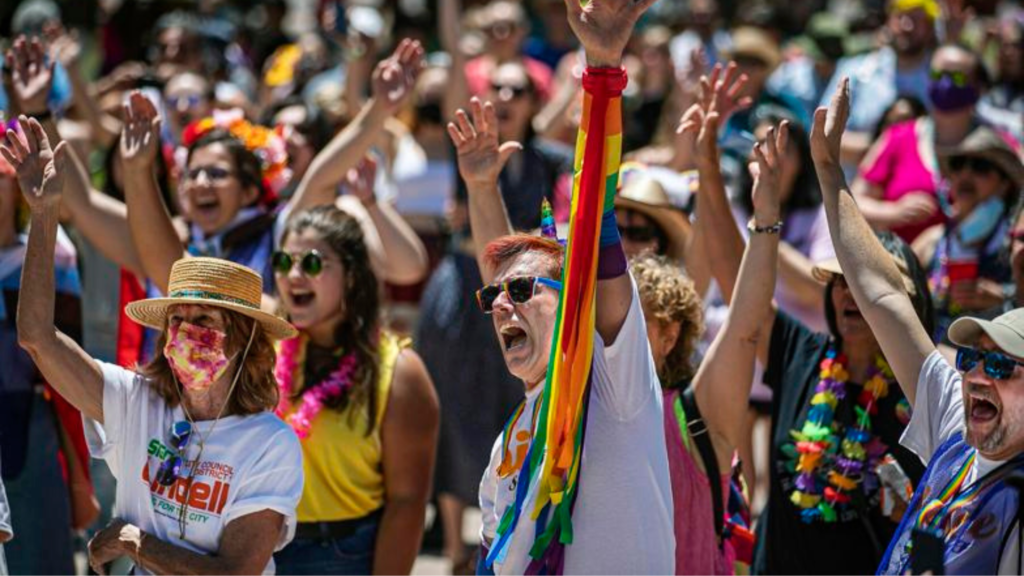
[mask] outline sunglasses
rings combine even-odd
[[[984,373],[993,379],[1002,380],[1009,379],[1013,374],[1016,367],[1024,364],[1000,352],[979,350],[971,348],[959,348],[956,357],[956,368],[963,373],[969,372],[980,362],[984,362]]]
[[[192,425],[187,421],[179,421],[171,425],[169,444],[174,453],[168,456],[160,465],[155,475],[158,483],[163,486],[171,486],[180,476],[184,455],[192,435]]]
[[[962,88],[968,86],[970,83],[967,73],[956,71],[950,71],[934,69],[930,71],[930,78],[936,81],[941,79],[944,77],[948,77],[952,79],[955,86]]]
[[[186,178],[190,181],[195,181],[199,179],[200,175],[205,174],[208,179],[213,182],[220,182],[232,176],[232,172],[227,169],[215,166],[201,166],[187,170]]]
[[[167,98],[166,100],[169,107],[177,109],[183,105],[188,108],[193,108],[198,106],[202,103],[206,101],[205,97],[198,95],[185,95],[181,96],[172,96]]]
[[[658,236],[658,230],[652,226],[638,226],[618,225],[618,229],[620,234],[623,238],[633,242],[642,243],[650,242],[656,240]]]
[[[271,259],[272,268],[277,274],[286,275],[290,273],[295,262],[299,262],[302,273],[308,277],[312,278],[317,276],[323,271],[324,259],[320,252],[316,250],[310,250],[300,255],[298,254],[292,255],[282,251],[276,251],[272,254]]]
[[[502,292],[506,293],[511,301],[516,304],[523,304],[527,302],[535,295],[538,284],[561,291],[562,286],[561,282],[547,278],[540,277],[525,276],[512,278],[503,282],[485,286],[476,292],[477,301],[480,308],[486,315],[493,312],[494,303]]]
[[[530,88],[523,86],[515,86],[493,83],[491,85],[492,90],[502,96],[505,100],[522,98],[523,97],[530,93]]]
[[[966,168],[970,169],[974,173],[980,175],[988,175],[994,172],[998,169],[994,163],[984,158],[968,156],[955,156],[948,159],[948,163],[951,171],[955,172],[959,172]]]

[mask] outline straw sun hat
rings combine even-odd
[[[297,330],[285,320],[261,310],[262,277],[249,268],[223,259],[192,257],[178,260],[173,266],[170,275],[168,297],[145,299],[128,304],[125,310],[127,315],[139,324],[159,330],[165,329],[168,308],[178,304],[189,304],[221,307],[245,315],[259,322],[270,337],[280,340],[297,336]]]

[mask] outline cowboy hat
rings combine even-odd
[[[635,211],[651,219],[665,235],[668,241],[665,254],[676,261],[684,258],[686,245],[691,229],[690,223],[682,212],[674,208],[663,186],[656,180],[645,174],[638,173],[626,178],[622,188],[615,198],[615,207]]]
[[[256,320],[271,337],[278,340],[291,338],[297,336],[297,330],[285,320],[261,310],[262,282],[261,276],[249,268],[223,259],[198,257],[186,257],[175,262],[171,271],[167,297],[146,299],[129,303],[124,311],[130,318],[141,325],[160,330],[165,328],[168,309],[173,305],[184,304],[215,306],[236,312]]]
[[[832,258],[815,263],[812,269],[812,276],[816,281],[826,284],[835,277],[844,275],[839,262],[838,258]],[[911,278],[906,262],[901,258],[892,255],[893,261],[896,265],[902,277],[906,293],[912,296],[916,294],[916,289],[913,281]]]
[[[1017,151],[997,132],[990,127],[980,126],[972,131],[959,145],[937,150],[944,173],[950,173],[949,159],[956,157],[977,157],[985,159],[997,166],[1004,175],[1013,182],[1015,188],[1014,193],[1024,190],[1024,165]]]

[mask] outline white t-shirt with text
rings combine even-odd
[[[296,508],[302,493],[303,475],[301,446],[292,429],[271,412],[242,416],[222,417],[211,432],[214,421],[195,422],[185,461],[190,463],[198,457],[201,438],[206,437],[189,498],[185,502],[185,489],[190,470],[189,463],[182,466],[179,480],[170,486],[161,486],[154,475],[170,450],[170,429],[173,424],[187,419],[180,405],[171,409],[142,376],[118,366],[99,362],[104,378],[103,425],[87,420],[86,433],[92,455],[106,461],[118,482],[114,514],[162,541],[203,554],[214,554],[219,548],[222,532],[230,522],[248,514],[268,510],[280,513],[285,519],[274,551],[282,549],[295,536]],[[180,539],[179,513],[183,504],[187,505],[185,540]],[[272,558],[263,573],[274,573]],[[136,573],[146,573],[136,566]]]
[[[966,434],[966,428],[962,390],[963,384],[961,374],[936,350],[929,355],[923,364],[919,375],[912,417],[900,441],[903,446],[917,454],[926,465],[940,446],[957,432]],[[999,575],[1017,574],[1020,557],[1018,529],[1015,525],[1006,541],[999,567]],[[965,488],[1001,465],[1003,461],[990,460],[978,454],[965,479]]]
[[[663,425],[662,394],[650,350],[643,313],[634,284],[631,308],[614,344],[606,347],[599,335],[595,335],[592,384],[578,495],[573,515],[574,542],[565,549],[564,574],[674,574],[675,544],[673,528],[673,506]],[[496,473],[502,459],[502,437],[498,436],[480,485],[480,503],[483,515],[482,540],[492,546],[502,514],[514,503],[519,467],[529,447],[533,408],[540,396],[540,386],[527,393],[527,403],[514,428],[510,450],[515,472],[502,479]],[[535,478],[528,491],[527,500],[503,562],[495,562],[494,569],[496,574],[523,574],[530,560],[529,552],[535,538],[535,522],[528,517],[539,486]]]

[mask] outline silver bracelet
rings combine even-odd
[[[761,227],[756,225],[754,217],[748,221],[747,228],[750,233],[758,233],[779,234],[783,226],[783,222],[780,220],[768,226]]]

